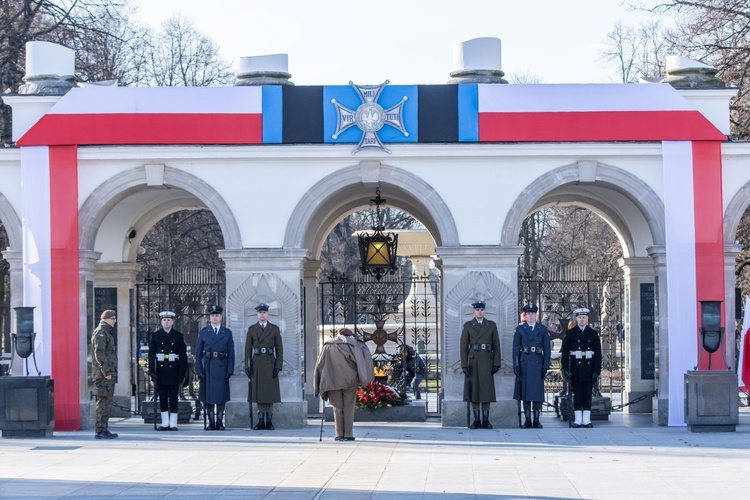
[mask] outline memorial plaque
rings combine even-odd
[[[641,336],[641,379],[647,380],[651,380],[655,379],[655,303],[655,295],[654,284],[650,283],[642,283],[640,286],[640,306],[641,316],[640,320]]]
[[[110,287],[106,288],[94,288],[94,316],[97,323],[101,314],[108,309],[117,310],[117,287]]]

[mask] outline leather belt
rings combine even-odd
[[[476,350],[474,351],[485,350],[492,351],[493,349],[493,345],[488,343],[484,343],[480,344],[476,343],[472,343],[468,345],[469,350]]]
[[[271,347],[267,348],[263,347],[265,348],[253,348],[252,351],[254,356],[257,355],[262,354],[275,355],[275,348]]]
[[[544,349],[541,347],[533,346],[529,346],[531,347],[522,347],[520,348],[520,352],[526,354],[534,353],[537,354],[544,354]]]
[[[204,351],[204,356],[208,358],[217,358],[222,359],[222,360],[227,358],[227,353],[225,352],[220,352]]]

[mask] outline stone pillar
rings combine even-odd
[[[736,373],[737,369],[736,362],[736,341],[735,336],[737,312],[735,308],[735,286],[736,280],[735,273],[736,259],[742,249],[742,244],[725,244],[725,262],[724,266],[725,278],[725,329],[723,341],[726,347],[725,352],[728,368]]]
[[[320,399],[315,397],[313,388],[315,367],[321,346],[321,335],[318,329],[318,325],[320,306],[318,302],[318,286],[322,265],[321,261],[315,260],[304,261],[303,285],[305,290],[304,303],[305,312],[304,317],[304,393],[304,398],[307,404],[305,409],[309,413],[320,413]]]
[[[117,337],[118,371],[118,381],[115,388],[113,416],[129,416],[131,405],[132,381],[136,379],[133,370],[133,361],[137,356],[136,337],[134,327],[135,318],[131,318],[131,291],[134,287],[136,277],[141,268],[140,264],[129,262],[117,262],[95,263],[100,256],[99,252],[81,252],[80,264],[82,285],[84,291],[86,281],[91,279],[91,271],[92,265],[94,270],[93,282],[95,287],[117,287],[117,321],[116,325]],[[92,332],[85,332],[83,343],[90,336]],[[99,324],[99,318],[94,318],[95,326]],[[81,317],[87,317],[85,309]],[[117,407],[128,408],[128,412]],[[86,301],[82,300],[84,307]]]
[[[479,299],[486,302],[486,317],[497,323],[502,349],[502,367],[495,377],[497,403],[493,403],[490,408],[491,420],[495,427],[516,427],[518,423],[517,406],[512,398],[515,379],[512,370],[512,339],[519,317],[517,295],[518,259],[523,253],[523,247],[471,246],[455,247],[438,247],[437,252],[442,262],[443,300],[442,318],[443,346],[441,360],[443,388],[441,413],[443,426],[465,427],[467,423],[467,406],[463,398],[464,376],[461,371],[459,345],[462,324],[473,317],[472,303]]]
[[[625,287],[625,310],[623,315],[625,334],[624,348],[625,356],[625,380],[624,403],[628,403],[653,391],[655,386],[655,369],[648,373],[647,367],[642,367],[642,355],[643,349],[655,349],[655,346],[643,346],[642,320],[649,322],[648,318],[643,318],[641,307],[642,295],[648,290],[641,290],[641,284],[654,284],[654,262],[649,256],[620,259],[619,264],[623,270]],[[652,402],[650,398],[625,407],[625,411],[632,413],[652,413]],[[656,323],[656,318],[651,318],[652,322]]]
[[[10,282],[10,305],[11,309],[24,306],[23,291],[23,251],[7,250],[0,252],[0,257],[6,260],[9,266]],[[10,353],[14,357],[13,364],[13,371],[12,375],[18,376],[23,375],[23,359],[17,356],[15,352]],[[12,344],[9,336],[7,340],[8,349],[12,350]],[[11,322],[11,333],[15,328],[15,323]]]
[[[657,393],[653,400],[652,408],[653,422],[667,427],[669,419],[669,378],[668,355],[669,335],[667,319],[669,312],[667,308],[667,298],[668,292],[666,288],[667,278],[666,247],[662,245],[649,247],[647,250],[654,263],[655,288],[657,319],[655,330],[655,354],[656,364],[655,387]]]
[[[225,325],[233,331],[235,350],[235,375],[230,381],[231,401],[226,405],[227,427],[249,427],[250,420],[247,399],[247,379],[244,373],[244,352],[247,328],[257,321],[255,307],[260,301],[269,304],[269,321],[279,326],[282,333],[284,352],[283,371],[279,374],[282,403],[273,405],[273,425],[278,428],[301,428],[306,422],[306,403],[303,399],[303,359],[301,293],[303,278],[303,262],[309,258],[309,252],[304,249],[241,249],[241,250],[219,250],[219,255],[225,262],[227,301],[225,309]]]

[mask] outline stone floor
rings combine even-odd
[[[198,424],[182,425],[179,432],[156,432],[139,418],[114,419],[109,427],[121,436],[113,441],[94,440],[92,432],[57,432],[49,439],[0,439],[0,498],[120,498],[275,498],[292,499],[373,498],[502,499],[521,498],[652,499],[675,498],[744,498],[750,478],[750,411],[743,407],[736,433],[690,433],[684,428],[660,428],[651,423],[650,416],[613,414],[608,422],[595,422],[595,429],[571,429],[553,414],[543,415],[544,429],[512,429],[472,430],[442,427],[438,421],[423,423],[364,423],[355,425],[355,442],[334,442],[332,423],[325,423],[320,441],[320,420],[310,420],[303,429],[267,431],[236,430],[207,432]]]

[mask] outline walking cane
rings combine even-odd
[[[325,421],[325,417],[326,401],[327,400],[323,399],[323,409],[321,418],[321,422],[320,433],[319,442],[322,442],[323,428],[324,423]]]

